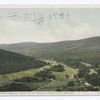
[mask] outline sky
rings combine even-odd
[[[10,43],[27,42],[35,42],[42,43],[62,41],[73,40],[77,40],[90,37],[99,36],[100,36],[100,8],[0,8],[0,44]]]

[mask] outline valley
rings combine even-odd
[[[51,43],[34,43],[30,42],[28,43],[8,44],[1,44],[0,47],[0,81],[0,91],[99,91],[100,89],[100,44],[99,46],[100,37],[92,37],[94,38],[89,38],[81,40],[75,41],[66,41]]]

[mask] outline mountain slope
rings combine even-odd
[[[1,50],[0,48],[0,74],[11,73],[11,72],[15,72],[19,71],[24,70],[35,67],[40,67],[44,65],[45,65],[45,63],[41,61],[34,59],[36,58],[26,56],[21,54],[15,53],[9,51]]]

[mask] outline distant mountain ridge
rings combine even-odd
[[[100,36],[96,37],[93,37],[79,40],[69,41],[65,41],[50,43],[38,43],[30,42],[10,44],[3,45],[2,43],[0,46],[0,48],[3,49],[10,51],[15,52],[29,56],[35,57],[41,59],[52,59],[60,61],[66,63],[68,59],[79,59],[77,60],[81,59],[83,61],[91,63],[92,62],[99,62],[100,60]]]
[[[76,48],[81,47],[91,47],[98,46],[99,48],[100,44],[99,46],[100,40],[100,36],[96,37],[93,37],[79,40],[69,41],[54,42],[50,43],[42,43],[28,42],[17,43],[11,44],[0,44],[0,48],[3,49],[11,51],[20,53],[25,54],[27,55],[29,50],[30,53],[32,51],[34,55],[34,51],[36,53],[38,51],[44,50],[48,49],[52,51],[53,50],[59,50],[75,47],[75,48],[78,47]]]

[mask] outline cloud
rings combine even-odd
[[[29,21],[24,22],[26,21],[17,20],[5,19],[1,21],[0,22],[0,34],[1,40],[0,38],[0,43],[5,43],[22,42],[28,41],[39,42],[51,42],[67,40],[73,40],[73,39],[75,40],[84,38],[89,37],[96,35],[95,33],[94,35],[95,31],[95,30],[89,23],[85,22],[81,22],[73,21],[69,22],[65,23],[67,22],[56,21],[48,22],[42,25],[37,25]]]

